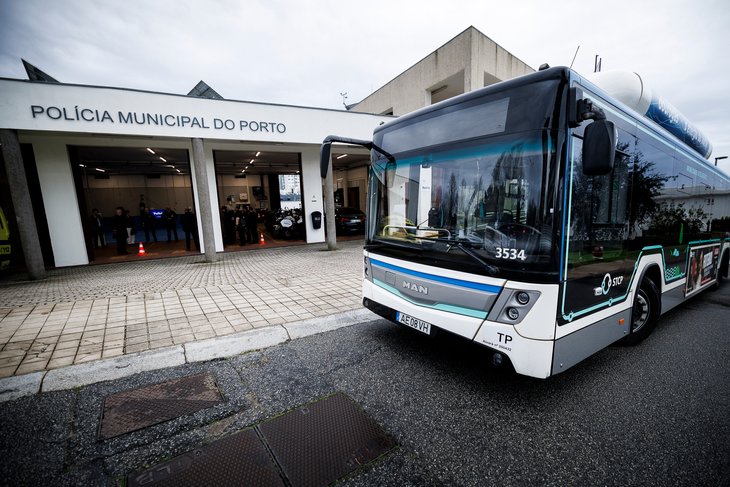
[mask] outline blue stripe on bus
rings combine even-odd
[[[498,294],[502,290],[501,286],[492,285],[467,281],[425,273],[390,264],[371,258],[370,261],[371,265],[379,266],[386,269],[392,270],[417,277],[460,287],[482,291],[494,294]]]

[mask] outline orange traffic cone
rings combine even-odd
[[[261,233],[260,236],[259,244],[261,245],[265,245],[265,241],[263,233]]]
[[[143,256],[146,255],[146,251],[145,250],[142,242],[139,242],[139,246],[138,253],[139,256]]]

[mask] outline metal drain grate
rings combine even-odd
[[[202,448],[179,456],[128,478],[128,485],[173,485],[177,486],[216,485],[323,487],[347,475],[391,450],[397,444],[355,403],[343,394],[338,393],[312,404],[300,407],[255,427],[218,440]]]
[[[285,485],[273,460],[253,429],[248,429],[216,441],[207,446],[184,454],[162,463],[139,474],[128,476],[128,485],[132,487],[153,485],[157,487],[170,486],[230,486],[272,487]]]
[[[107,439],[147,427],[210,407],[223,402],[212,374],[202,373],[136,389],[125,391],[108,396],[104,400],[102,416],[99,432],[99,439]]]
[[[299,487],[314,487],[325,486],[348,474],[392,449],[397,445],[356,403],[343,394],[337,393],[318,402],[298,408],[284,415],[259,425],[259,429],[292,486]]]

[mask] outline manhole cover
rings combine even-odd
[[[260,486],[264,487],[285,485],[271,457],[253,429],[248,429],[216,441],[207,446],[181,455],[138,474],[128,476],[128,486],[200,486],[204,485],[215,486],[229,485],[234,486]]]
[[[129,486],[154,485],[219,485],[324,487],[347,475],[391,450],[397,445],[361,408],[345,395],[339,393],[314,403],[300,407],[255,427],[223,438],[201,448],[176,457],[137,474],[130,474],[127,481]]]
[[[222,399],[212,374],[208,373],[199,374],[136,389],[125,391],[107,396],[104,401],[99,435],[99,439],[106,439],[137,430],[204,409],[221,403]]]
[[[365,414],[363,410],[344,394],[338,393],[318,402],[298,408],[258,426],[286,477],[294,487],[326,486],[394,448],[397,444],[383,432],[378,424]]]

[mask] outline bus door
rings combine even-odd
[[[573,132],[569,179],[569,199],[567,225],[568,250],[564,260],[562,291],[562,308],[558,318],[566,323],[621,301],[627,297],[633,262],[629,257],[628,241],[630,230],[630,215],[635,137],[620,128],[614,168],[609,174],[601,176],[587,176],[583,173],[581,157],[582,141],[582,127]]]

